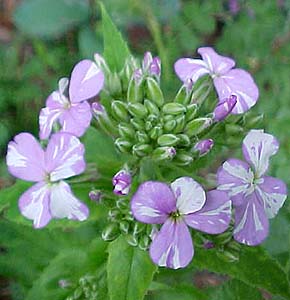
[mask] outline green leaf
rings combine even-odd
[[[230,280],[221,286],[221,287],[213,289],[212,293],[211,300],[234,300],[232,299],[239,300],[243,300],[247,299],[256,300],[262,300],[262,297],[260,291],[238,280]]]
[[[120,237],[109,245],[108,249],[109,255],[107,269],[109,295],[111,300],[142,300],[153,278],[153,276],[157,268],[151,261],[147,252],[141,250],[137,247],[131,247],[121,235]]]
[[[112,71],[120,71],[123,67],[126,60],[130,55],[129,49],[126,43],[123,39],[120,33],[112,21],[105,8],[101,2],[102,22],[103,27],[104,45],[104,57]]]
[[[95,32],[88,26],[79,31],[78,38],[79,49],[83,58],[89,58],[93,57],[93,54],[97,52],[102,54],[103,50],[103,42],[96,32]]]
[[[205,269],[219,273],[226,274],[242,281],[251,286],[264,289],[273,294],[278,294],[287,298],[290,297],[288,277],[285,272],[278,262],[267,254],[263,248],[259,247],[253,247],[243,246],[241,250],[239,261],[231,263],[221,260],[216,254],[216,250],[206,250],[196,249],[196,253],[193,262],[194,265],[200,268]]]
[[[29,35],[51,39],[51,38],[55,38],[63,34],[72,28],[88,20],[89,16],[89,4],[87,0],[72,0],[68,1],[64,0],[25,0],[27,1],[22,1],[15,11],[14,16],[14,21],[16,25],[20,30]]]

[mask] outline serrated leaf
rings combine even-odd
[[[147,252],[141,250],[137,247],[131,247],[121,235],[120,237],[109,245],[108,250],[109,255],[107,267],[108,285],[110,300],[142,300],[153,278],[153,276],[157,268],[151,261]]]
[[[27,1],[22,1],[15,11],[14,16],[14,21],[16,25],[20,30],[29,35],[34,36],[48,38],[55,38],[63,34],[72,28],[89,19],[89,4],[87,0],[72,0],[68,1],[64,0],[25,0]]]
[[[222,260],[216,255],[216,251],[212,250],[206,250],[196,249],[196,253],[193,262],[197,267],[215,272],[229,275],[237,279],[242,281],[251,286],[264,289],[273,294],[278,294],[287,298],[290,297],[288,277],[285,272],[278,262],[273,258],[269,256],[262,247],[253,247],[243,246],[241,250],[239,261],[230,263]]]
[[[120,33],[112,21],[105,8],[101,2],[102,22],[103,27],[104,45],[104,52],[103,54],[105,59],[109,66],[112,71],[120,71],[123,67],[126,60],[130,55],[129,49],[126,43],[122,37]]]

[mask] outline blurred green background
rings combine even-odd
[[[197,47],[209,45],[214,46],[219,53],[234,58],[238,66],[252,73],[260,89],[260,99],[253,111],[265,114],[265,130],[277,137],[281,145],[280,151],[273,160],[271,175],[281,178],[290,186],[290,128],[290,0],[280,0],[196,0],[192,1],[182,0],[103,0],[107,10],[127,41],[133,54],[141,58],[148,49],[155,55],[160,55],[162,62],[162,85],[169,98],[177,90],[180,84],[173,71],[173,63],[180,57],[195,56]],[[68,76],[74,64],[82,58],[92,58],[95,52],[103,52],[102,30],[98,0],[0,0],[0,154],[2,159],[5,155],[7,143],[17,132],[28,131],[38,135],[38,114],[50,92],[56,88],[58,79],[63,76]],[[265,245],[268,251],[279,259],[284,265],[289,259],[289,205],[286,204],[278,218],[272,222],[272,233]],[[4,160],[0,161],[0,189],[10,185],[12,180],[7,173]],[[0,299],[10,299],[10,291],[6,289],[7,282],[3,281],[5,288],[0,294]]]

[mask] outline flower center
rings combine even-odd
[[[182,215],[181,214],[178,210],[170,213],[170,218],[174,220],[175,221],[178,219],[180,219]]]

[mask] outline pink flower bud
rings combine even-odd
[[[229,96],[231,97],[225,99],[224,101],[219,103],[214,110],[214,121],[218,122],[224,120],[231,112],[235,106],[237,102],[237,96],[233,95]]]
[[[123,169],[122,169],[114,176],[112,181],[114,188],[114,194],[122,196],[122,195],[126,195],[129,193],[131,185],[132,178],[129,172]]]
[[[213,140],[211,139],[205,139],[200,141],[195,145],[193,149],[198,152],[200,156],[203,156],[207,154],[212,148],[214,144]]]

